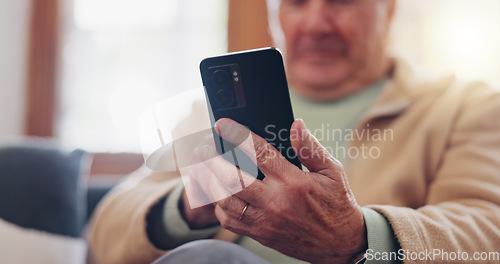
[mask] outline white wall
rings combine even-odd
[[[22,134],[24,129],[25,91],[27,61],[28,47],[28,39],[30,8],[30,0],[0,0],[0,140]]]

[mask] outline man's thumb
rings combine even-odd
[[[318,141],[307,129],[303,119],[298,119],[292,124],[290,136],[291,143],[301,163],[311,172],[320,172],[328,170],[335,170],[337,166],[341,166],[340,162],[335,159]]]

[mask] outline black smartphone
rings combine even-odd
[[[213,127],[216,121],[221,118],[230,118],[245,126],[258,135],[265,139],[293,164],[300,168],[301,165],[290,143],[290,129],[294,119],[284,67],[281,53],[276,48],[265,48],[232,53],[204,59],[200,64],[200,70],[210,115],[210,121]],[[225,141],[213,130],[214,139],[217,150],[221,155],[232,151],[234,157],[236,152],[240,151],[236,146]],[[242,163],[248,164],[249,160],[235,159],[229,160],[235,165],[244,170]],[[261,181],[264,177],[263,173],[259,170],[255,176]]]

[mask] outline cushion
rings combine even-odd
[[[38,264],[82,264],[86,263],[86,259],[87,247],[84,238],[76,238],[52,234],[45,232],[32,229],[26,229],[0,219],[0,263],[17,264],[35,263]]]
[[[0,217],[6,221],[21,227],[43,231],[49,233],[72,237],[80,237],[86,216],[86,188],[84,188],[84,179],[79,175],[87,169],[82,167],[82,161],[86,156],[84,151],[78,150],[67,152],[63,151],[52,141],[39,139],[35,140],[31,139],[21,144],[11,144],[0,147]],[[85,165],[89,165],[88,158]]]

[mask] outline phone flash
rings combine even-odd
[[[233,76],[236,76],[234,77],[238,76],[238,72],[236,71],[234,71],[233,74]]]
[[[238,76],[237,78],[236,76],[234,79],[235,82],[238,82],[239,80]]]

